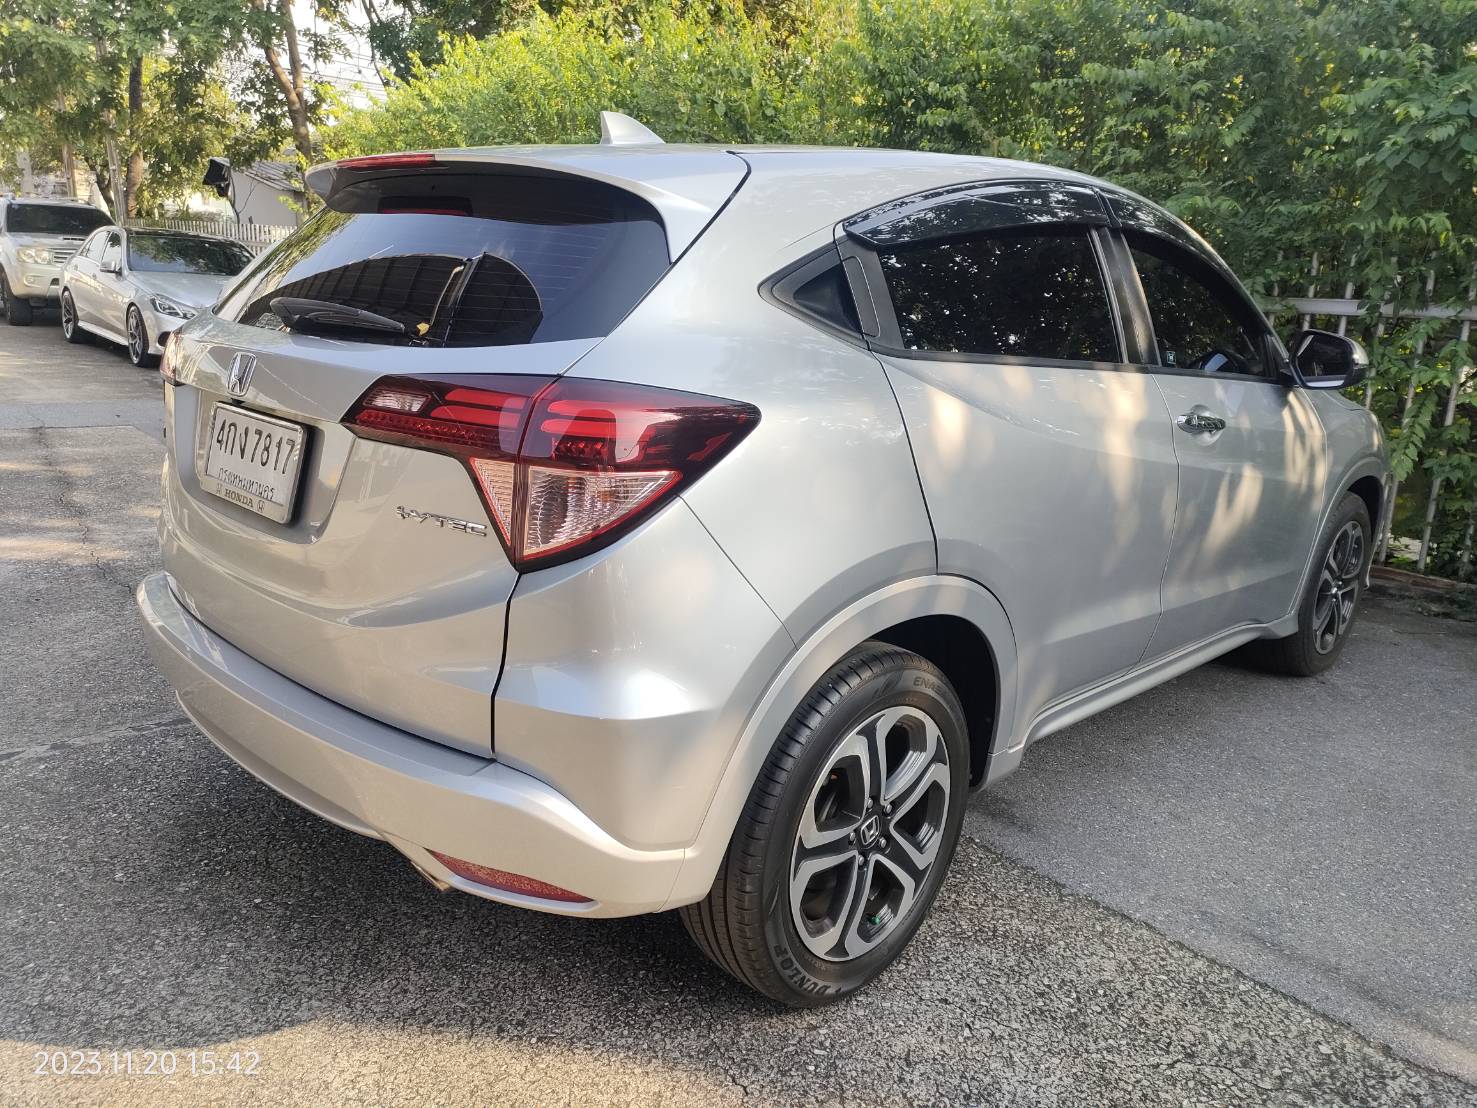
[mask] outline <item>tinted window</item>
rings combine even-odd
[[[1119,352],[1105,287],[1086,229],[1012,229],[944,243],[918,246],[879,255],[895,308],[904,346],[910,349],[1072,360],[1117,361]]]
[[[80,252],[83,256],[95,262],[100,260],[107,235],[102,232],[97,232],[90,237]]]
[[[1151,316],[1161,366],[1215,372],[1273,376],[1266,364],[1263,347],[1264,323],[1244,298],[1206,264],[1169,243],[1149,236],[1129,235],[1129,242]]]
[[[107,236],[101,257],[101,263],[104,267],[111,265],[121,265],[121,244],[117,233],[111,233]]]
[[[856,306],[841,263],[837,261],[797,285],[785,296],[791,304],[803,311],[839,329],[856,332],[860,330]]]
[[[161,235],[133,232],[128,236],[128,258],[130,268],[140,271],[232,275],[239,273],[251,260],[251,253],[237,243],[182,235]]]
[[[10,203],[6,208],[6,228],[9,232],[80,237],[110,222],[106,214],[96,209],[82,205]]]
[[[1089,187],[1066,182],[1046,181],[957,186],[892,202],[845,223],[847,232],[877,248],[955,237],[1003,228],[1045,223],[1107,224],[1108,220],[1098,195]]]
[[[221,306],[223,316],[274,329],[283,325],[271,308],[273,298],[289,297],[343,304],[385,316],[404,325],[405,337],[345,328],[335,337],[368,342],[403,342],[421,345],[499,345],[604,336],[641,298],[668,268],[666,237],[655,209],[626,191],[592,181],[462,174],[420,174],[394,178],[373,188],[353,186],[334,203],[368,210],[325,210],[269,253]]]

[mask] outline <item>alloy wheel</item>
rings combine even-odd
[[[141,362],[146,352],[144,343],[142,319],[136,309],[130,309],[127,318],[127,331],[128,349],[131,360],[136,364]]]
[[[1336,534],[1331,542],[1320,573],[1312,620],[1314,649],[1320,654],[1328,654],[1335,648],[1351,625],[1357,601],[1366,545],[1364,530],[1357,520],[1350,520]]]
[[[61,301],[61,324],[64,337],[71,340],[76,326],[74,306],[70,294],[63,294]]]
[[[853,729],[837,747],[821,772],[803,811],[791,857],[789,887],[792,918],[801,939],[813,955],[831,962],[858,958],[886,938],[908,916],[938,855],[949,807],[950,776],[947,749],[936,720],[916,707],[899,705],[874,714]]]

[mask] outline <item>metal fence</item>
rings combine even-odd
[[[1376,306],[1356,297],[1356,286],[1348,281],[1340,288],[1326,289],[1327,278],[1320,280],[1319,257],[1313,256],[1304,296],[1282,297],[1275,285],[1272,296],[1262,307],[1273,326],[1295,314],[1300,328],[1323,327],[1344,335],[1353,320],[1358,322],[1365,338],[1382,344],[1396,341],[1398,328],[1419,324],[1407,358],[1409,368],[1398,407],[1402,431],[1409,429],[1417,394],[1417,367],[1428,349],[1435,351],[1454,340],[1466,346],[1470,340],[1473,321],[1477,321],[1477,299],[1460,308],[1438,302],[1435,273],[1428,273],[1419,299],[1412,304],[1382,303]],[[1454,364],[1445,387],[1445,399],[1437,427],[1451,428],[1461,404],[1477,399],[1477,374],[1471,364]],[[1416,571],[1424,573],[1431,553],[1432,534],[1441,502],[1442,480],[1439,474],[1431,478],[1416,557]],[[1381,518],[1376,522],[1378,560],[1388,560],[1399,485],[1396,481]],[[1460,574],[1464,576],[1471,562],[1476,513],[1467,527],[1461,553]],[[1363,405],[1370,409],[1375,397],[1376,382],[1371,378],[1363,388]],[[1320,291],[1343,292],[1342,296],[1319,295]]]
[[[283,239],[297,229],[293,226],[244,223],[233,221],[202,219],[140,219],[126,221],[125,226],[132,227],[172,230],[225,238],[241,243],[256,253],[260,253]]]

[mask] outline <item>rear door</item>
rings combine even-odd
[[[1151,377],[1124,364],[1124,340],[1100,253],[1108,219],[1094,191],[1062,182],[1022,182],[953,191],[919,203],[892,205],[878,217],[847,225],[870,248],[855,255],[880,316],[875,344],[901,405],[938,544],[939,571],[973,577],[995,592],[1009,613],[1020,652],[1018,696],[1028,718],[1052,701],[1132,667],[1140,659],[1159,616],[1159,581],[1169,549],[1177,475],[1167,411]]]
[[[92,242],[88,264],[74,296],[79,317],[93,327],[107,327],[104,305],[103,275],[100,268],[105,257],[121,257],[121,251],[116,250],[110,256],[108,248],[118,240],[118,232],[104,231]]]
[[[125,313],[129,295],[129,286],[122,271],[123,259],[123,247],[121,234],[115,231],[109,233],[104,245],[101,260],[94,274],[91,308],[93,323],[123,341],[126,333]]]
[[[558,375],[594,346],[668,268],[662,223],[648,204],[613,186],[570,178],[492,176],[463,171],[367,182],[312,220],[248,271],[218,307],[184,330],[176,386],[168,390],[172,429],[165,495],[164,561],[183,600],[205,625],[258,660],[315,692],[414,733],[484,755],[491,751],[491,699],[501,662],[506,605],[516,578],[475,484],[459,459],[427,449],[355,437],[340,420],[372,383],[384,376]],[[299,459],[289,503],[269,504],[259,486],[227,487],[239,477],[216,465],[243,433],[271,444],[275,481],[280,441]],[[272,304],[284,299],[366,312],[398,329],[285,321]]]
[[[1173,545],[1161,588],[1164,614],[1150,647],[1149,656],[1161,656],[1242,624],[1272,622],[1290,611],[1318,522],[1327,468],[1323,427],[1305,396],[1281,377],[1277,350],[1264,320],[1234,280],[1208,253],[1164,233],[1165,225],[1121,204],[1127,252],[1143,293],[1152,330],[1153,372],[1174,420],[1174,445],[1181,469]]]
[[[91,325],[95,322],[92,307],[97,268],[108,233],[99,229],[89,238],[69,265],[67,281],[72,298],[77,321]]]

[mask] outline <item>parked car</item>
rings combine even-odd
[[[172,231],[106,226],[93,233],[62,270],[60,300],[62,332],[67,341],[81,344],[95,335],[125,345],[131,362],[138,366],[154,365],[169,335],[219,296],[224,286],[250,262],[253,254],[239,243],[215,237]]]
[[[162,566],[136,593],[155,657],[200,730],[254,775],[314,813],[395,847],[435,885],[543,911],[598,917],[678,909],[697,946],[737,979],[788,1005],[819,1005],[859,989],[898,957],[930,908],[958,841],[967,793],[1010,774],[1032,742],[1230,650],[1254,644],[1284,674],[1322,672],[1347,646],[1389,480],[1379,424],[1339,392],[1366,372],[1362,350],[1342,336],[1303,330],[1286,350],[1221,259],[1183,223],[1137,195],[1079,174],[1020,162],[879,150],[667,146],[619,118],[602,145],[456,150],[349,158],[307,174],[327,208],[254,265],[216,307],[201,310],[167,350]]]
[[[59,293],[59,280],[63,264],[71,258],[84,239],[96,228],[109,222],[107,214],[80,201],[20,198],[0,198],[0,307],[11,325],[26,326],[33,322],[35,310],[57,305]]]

